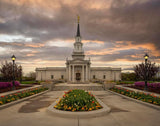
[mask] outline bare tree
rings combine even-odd
[[[10,62],[5,61],[5,63],[3,63],[2,61],[0,70],[1,74],[1,79],[7,81],[11,81],[13,78],[13,64]],[[15,74],[15,78],[16,80],[20,80],[20,79],[22,75],[22,68],[19,64],[19,66],[16,64],[15,63],[14,70]]]
[[[159,69],[158,65],[157,67],[156,64],[151,62],[152,61],[148,61],[146,64],[146,73],[145,71],[145,63],[143,63],[139,64],[134,67],[134,71],[138,79],[145,80],[145,74],[146,74],[146,78],[147,76],[148,80],[151,80],[157,73]]]

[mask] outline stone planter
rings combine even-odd
[[[103,108],[97,110],[89,111],[87,111],[73,112],[69,111],[59,110],[53,107],[57,104],[56,101],[50,105],[47,109],[47,113],[53,116],[57,116],[67,118],[91,118],[96,117],[103,116],[109,113],[111,109],[112,108],[110,108],[106,105],[99,99],[96,97],[95,97],[96,99]],[[60,97],[61,98],[63,95]]]

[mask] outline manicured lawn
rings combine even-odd
[[[116,84],[134,84],[135,81],[119,81],[121,82],[117,81]]]
[[[21,84],[31,84],[38,83],[36,81],[22,81]]]

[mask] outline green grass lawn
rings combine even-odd
[[[32,84],[36,82],[37,81],[22,81],[21,84]]]

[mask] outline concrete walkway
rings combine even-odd
[[[94,118],[78,119],[62,118],[54,116],[52,116],[47,113],[46,114],[46,109],[51,103],[55,101],[55,99],[62,95],[63,91],[51,91],[44,94],[36,97],[27,101],[25,101],[7,108],[2,110],[0,110],[0,126],[158,126],[160,125],[160,121],[159,119],[160,115],[160,111],[146,106],[127,99],[121,97],[117,95],[111,93],[107,91],[93,91],[93,93],[107,105],[112,109],[110,113],[108,115],[101,117]]]

